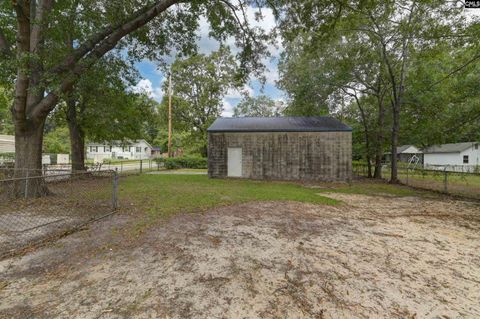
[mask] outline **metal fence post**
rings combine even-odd
[[[448,172],[445,167],[444,172],[444,192],[447,193],[448,191],[448,185],[447,187],[448,181]]]
[[[29,176],[29,172],[30,171],[26,170],[25,186],[25,191],[24,189],[25,193],[24,196],[26,200],[28,197],[28,184]]]
[[[409,168],[407,165],[406,172],[406,185],[410,184],[409,183]]]
[[[117,167],[113,173],[113,183],[112,202],[112,206],[115,211],[118,207],[118,169]]]
[[[140,173],[142,173],[143,160],[140,160]]]

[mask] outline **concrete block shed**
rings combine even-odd
[[[220,178],[231,177],[257,179],[323,181],[350,181],[352,173],[352,128],[335,119],[330,117],[257,117],[219,118],[208,128],[208,173],[210,178]]]

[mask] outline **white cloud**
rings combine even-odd
[[[233,116],[233,111],[234,107],[227,99],[223,99],[223,107],[222,116],[225,117],[229,117]]]
[[[163,91],[161,87],[161,85],[157,87],[154,87],[150,79],[141,79],[133,89],[133,92],[140,93],[144,93],[148,95],[149,97],[154,99],[159,102],[162,100],[163,96]]]
[[[241,88],[240,89],[236,89],[230,88],[225,96],[225,98],[234,99],[239,99],[243,98],[244,95],[248,95],[250,96],[254,94],[254,89],[250,86],[246,84]]]

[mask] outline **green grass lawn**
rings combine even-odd
[[[228,179],[210,179],[204,175],[186,175],[164,174],[153,175],[145,174],[146,175],[131,176],[120,180],[119,195],[120,200],[124,199],[132,202],[146,209],[151,216],[165,217],[177,212],[193,212],[219,206],[252,201],[294,201],[333,205],[338,204],[338,201],[318,194],[318,189],[304,187],[299,184],[283,182],[275,182]]]
[[[409,188],[380,182],[357,182],[351,185],[343,184],[331,184],[327,183],[316,185],[303,185],[299,183],[288,182],[260,181],[237,179],[210,179],[205,175],[146,174],[135,176],[129,176],[120,180],[119,195],[120,200],[131,202],[142,208],[152,216],[165,217],[178,212],[193,212],[224,205],[254,201],[295,201],[319,204],[335,205],[341,202],[321,195],[321,193],[331,192],[352,193],[372,195],[414,196],[422,193]]]

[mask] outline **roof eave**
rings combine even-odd
[[[279,132],[352,132],[352,129],[336,130],[317,130],[319,129],[313,130],[308,130],[286,129],[280,129],[250,130],[236,130],[232,129],[228,130],[218,130],[212,129],[214,130],[207,130],[208,133],[258,133]]]

